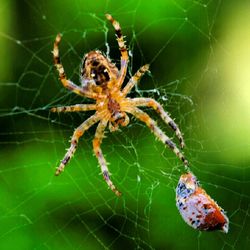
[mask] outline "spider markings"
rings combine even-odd
[[[149,68],[148,64],[141,67],[122,89],[122,85],[126,76],[128,61],[128,53],[119,23],[108,14],[106,14],[106,18],[111,22],[115,30],[118,44],[121,55],[120,70],[112,63],[110,59],[106,57],[99,51],[92,51],[86,54],[83,59],[80,72],[80,76],[81,86],[76,85],[67,78],[59,55],[59,44],[61,40],[61,36],[59,33],[56,37],[53,50],[54,63],[59,75],[60,80],[64,87],[81,96],[87,97],[95,100],[95,104],[78,104],[70,106],[58,107],[51,108],[51,112],[78,112],[92,110],[96,110],[95,114],[90,117],[79,126],[75,130],[71,139],[71,144],[59,166],[54,174],[58,175],[63,171],[66,165],[75,153],[80,138],[94,123],[99,123],[97,127],[93,143],[93,148],[99,163],[103,177],[109,187],[119,197],[121,194],[112,183],[106,161],[103,155],[100,147],[104,134],[105,129],[108,125],[110,131],[114,132],[121,126],[127,126],[129,123],[128,113],[145,123],[159,140],[169,147],[186,166],[188,163],[184,156],[176,146],[164,132],[159,128],[154,120],[147,114],[137,107],[151,107],[159,114],[163,121],[167,124],[174,130],[182,148],[184,147],[184,143],[182,135],[178,127],[158,102],[150,98],[135,98],[133,99],[126,97],[131,90],[139,81],[144,74]]]
[[[179,211],[185,222],[192,227],[196,229],[208,231],[221,230],[225,233],[229,232],[228,231],[229,225],[229,221],[223,209],[207,194],[205,190],[201,188],[197,179],[192,173],[188,172],[188,173],[181,175],[178,185],[176,189],[176,204]]]

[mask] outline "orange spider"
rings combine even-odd
[[[165,111],[161,105],[153,99],[149,98],[130,98],[126,97],[131,90],[149,68],[148,64],[142,66],[128,82],[124,88],[121,88],[126,75],[128,62],[128,53],[119,23],[109,14],[106,14],[106,18],[111,22],[115,30],[121,56],[120,71],[116,66],[109,58],[104,56],[100,51],[91,51],[84,56],[81,68],[81,86],[76,85],[67,78],[60,60],[58,46],[61,40],[61,35],[57,34],[54,44],[53,55],[54,59],[54,63],[59,73],[60,80],[64,87],[81,96],[91,98],[95,100],[96,104],[78,104],[71,106],[55,107],[50,110],[53,112],[75,112],[95,110],[95,114],[90,117],[79,126],[75,130],[71,139],[71,145],[57,169],[55,174],[58,175],[63,171],[66,165],[72,157],[75,152],[80,137],[94,124],[99,122],[96,130],[95,137],[93,141],[93,148],[96,156],[99,162],[104,179],[110,188],[117,196],[121,195],[112,182],[110,176],[106,161],[101,150],[100,145],[104,136],[104,130],[108,124],[110,132],[116,131],[121,126],[128,126],[129,120],[128,113],[145,123],[155,135],[159,139],[166,145],[187,165],[188,162],[180,151],[168,136],[157,126],[156,122],[138,107],[143,106],[151,107],[158,113],[165,123],[169,125],[175,132],[180,142],[181,148],[184,148],[184,141],[181,133],[178,127],[175,123]]]

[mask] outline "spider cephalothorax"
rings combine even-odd
[[[121,194],[112,183],[106,161],[101,150],[100,145],[104,136],[104,129],[108,126],[111,132],[116,131],[121,126],[127,126],[129,123],[128,113],[146,124],[159,140],[160,140],[166,145],[187,165],[187,161],[184,156],[168,136],[158,127],[156,123],[149,115],[138,108],[144,106],[153,108],[158,113],[165,123],[169,125],[174,131],[180,142],[181,148],[185,147],[182,135],[178,127],[159,103],[150,98],[130,98],[126,96],[149,68],[149,65],[142,66],[122,89],[127,70],[128,60],[128,52],[123,37],[119,23],[110,16],[112,15],[106,14],[106,18],[110,21],[115,29],[118,43],[121,55],[120,69],[99,51],[91,51],[84,56],[80,72],[80,78],[82,86],[76,85],[68,79],[66,77],[63,66],[60,61],[58,46],[61,40],[61,36],[59,33],[55,39],[53,52],[54,62],[59,74],[60,79],[64,87],[79,95],[96,100],[94,104],[79,104],[68,106],[51,108],[51,112],[75,112],[95,110],[95,114],[90,117],[77,128],[75,130],[71,140],[71,145],[56,171],[56,175],[59,175],[64,169],[66,165],[72,157],[76,149],[79,139],[93,124],[98,123],[93,144],[94,151],[100,165],[103,176],[108,185],[115,194],[119,196]]]

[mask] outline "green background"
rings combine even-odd
[[[125,1],[76,1],[16,1],[0,0],[0,112],[1,121],[0,146],[0,249],[249,249],[250,207],[250,69],[250,1],[191,1],[187,0]],[[199,232],[186,225],[175,206],[175,187],[184,169],[180,161],[153,136],[144,125],[132,119],[129,126],[113,134],[107,132],[102,148],[108,161],[113,181],[124,195],[118,199],[106,186],[91,148],[95,126],[84,135],[76,153],[65,172],[59,178],[53,175],[68,146],[72,131],[91,113],[71,114],[51,114],[49,108],[56,106],[91,102],[74,95],[63,88],[54,69],[51,51],[56,33],[61,32],[63,37],[60,49],[62,60],[69,78],[78,83],[79,66],[82,56],[90,50],[97,49],[104,51],[110,50],[110,56],[119,66],[119,54],[113,28],[105,19],[104,13],[111,13],[120,23],[130,51],[130,62],[127,80],[142,64],[149,63],[151,72],[145,76],[137,90],[132,92],[131,96],[150,96],[159,101],[181,127],[186,143],[185,154],[190,163],[190,167],[208,193],[226,210],[230,221],[229,233],[213,232]],[[159,122],[159,126],[177,142],[173,134],[152,111],[146,110]]]

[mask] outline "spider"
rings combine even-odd
[[[57,34],[54,44],[53,52],[54,63],[59,75],[60,80],[64,87],[76,94],[85,97],[96,100],[94,104],[78,104],[70,106],[53,107],[50,112],[77,112],[94,110],[96,112],[86,120],[78,127],[75,130],[71,139],[71,144],[59,166],[56,171],[55,175],[59,175],[64,169],[66,165],[75,153],[80,137],[93,125],[98,123],[93,142],[93,149],[99,163],[103,177],[110,189],[119,197],[121,194],[110,179],[110,173],[108,169],[107,164],[100,147],[104,134],[105,129],[107,125],[111,133],[118,130],[120,126],[127,126],[129,123],[129,117],[127,113],[133,116],[147,125],[157,138],[170,148],[186,166],[188,163],[184,156],[168,136],[160,129],[152,118],[138,107],[149,107],[155,110],[159,114],[163,121],[173,129],[180,142],[181,149],[184,147],[184,141],[179,128],[159,103],[153,99],[149,98],[131,98],[127,97],[130,91],[141,78],[149,69],[149,65],[147,64],[141,67],[130,79],[126,85],[122,87],[126,75],[129,58],[128,53],[119,23],[109,14],[105,14],[106,18],[111,22],[115,30],[118,44],[121,56],[120,63],[120,69],[118,69],[114,63],[100,51],[96,50],[87,53],[83,58],[80,70],[80,78],[81,86],[76,85],[66,77],[65,71],[60,59],[59,52],[59,44],[61,40],[61,34]]]

